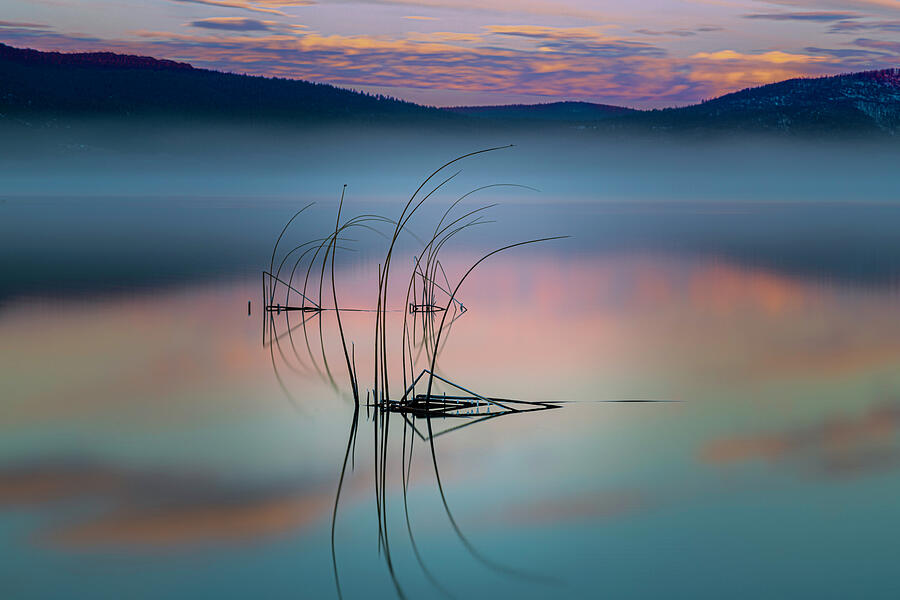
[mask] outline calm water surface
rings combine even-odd
[[[434,444],[447,503],[475,554],[460,539],[444,511],[427,445],[414,451],[408,497],[410,528],[428,573],[453,597],[584,598],[892,597],[900,503],[900,207],[884,204],[792,202],[552,202],[545,199],[498,206],[496,223],[446,249],[445,266],[454,281],[483,251],[535,235],[572,234],[572,238],[493,257],[468,279],[459,293],[469,311],[456,322],[439,362],[441,374],[486,396],[566,402],[561,409],[492,419],[437,438]],[[325,350],[337,375],[338,388],[288,352],[287,363],[262,345],[260,276],[280,228],[301,203],[286,199],[6,197],[0,207],[4,271],[0,317],[0,581],[8,598],[335,597],[330,538],[334,499],[353,414],[333,313],[321,317]],[[352,468],[345,482],[335,528],[335,550],[344,598],[397,597],[379,540],[373,481],[375,423],[362,413]],[[443,597],[416,559],[405,521],[400,470],[402,427],[397,419],[390,427],[385,501],[392,566],[406,597]],[[378,239],[337,255],[342,305],[367,309],[375,302],[374,277],[385,246]],[[346,336],[354,341],[363,387],[371,387],[372,314],[344,313]],[[290,235],[302,242],[333,226],[335,203],[323,202]],[[399,203],[372,204],[394,215]],[[664,403],[618,403],[611,400],[671,400]]]

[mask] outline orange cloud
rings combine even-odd
[[[770,63],[775,64],[820,62],[829,60],[829,57],[787,53],[780,51],[772,51],[761,53],[742,53],[731,50],[723,50],[715,52],[702,52],[696,53],[690,57],[696,59],[705,59],[717,61],[722,61],[726,60],[731,61],[737,60],[758,63]]]
[[[710,96],[719,95],[747,87],[752,87],[787,79],[808,76],[811,68],[818,69],[839,63],[835,57],[812,54],[803,54],[772,51],[757,53],[744,53],[732,50],[722,50],[713,52],[697,52],[690,57],[690,80],[710,87]]]
[[[638,106],[668,106],[693,102],[731,91],[788,78],[847,71],[846,64],[857,65],[860,56],[811,48],[806,52],[774,50],[752,52],[730,49],[696,52],[686,57],[676,56],[663,47],[648,42],[648,35],[629,37],[611,33],[612,25],[561,27],[529,25],[487,25],[475,31],[408,32],[399,35],[329,34],[285,23],[228,17],[202,19],[192,22],[192,26],[216,30],[215,35],[192,35],[161,31],[130,32],[139,39],[111,41],[82,40],[40,30],[20,30],[18,34],[32,41],[45,39],[51,48],[76,45],[92,49],[101,48],[186,61],[199,65],[257,75],[301,78],[353,87],[384,88],[398,87],[560,97]],[[281,2],[252,3],[241,0],[208,0],[276,12]]]

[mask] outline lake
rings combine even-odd
[[[5,262],[0,298],[0,581],[9,598],[336,597],[335,571],[343,597],[570,598],[757,597],[894,597],[895,520],[900,514],[900,216],[896,179],[874,158],[859,195],[827,183],[836,169],[797,164],[762,183],[736,159],[716,172],[715,185],[699,176],[708,166],[693,153],[691,173],[671,162],[654,175],[635,175],[638,150],[605,148],[603,165],[589,166],[581,152],[571,165],[544,145],[485,166],[477,160],[425,203],[408,228],[427,241],[446,207],[467,190],[499,181],[541,188],[488,188],[460,202],[455,216],[495,202],[482,223],[460,233],[442,249],[440,281],[451,287],[484,253],[518,241],[557,235],[570,237],[511,249],[486,259],[462,284],[456,297],[465,307],[444,339],[436,371],[477,396],[554,404],[558,408],[477,418],[432,418],[433,434],[467,423],[427,441],[426,420],[387,416],[362,400],[353,440],[354,405],[334,310],[311,315],[306,328],[290,313],[265,313],[261,281],[278,234],[297,209],[316,200],[286,231],[279,255],[303,242],[333,233],[341,185],[337,167],[306,166],[287,178],[281,156],[270,166],[209,163],[159,171],[132,157],[86,174],[81,159],[55,164],[56,177],[36,179],[11,158],[3,163],[11,185],[0,203],[0,244]],[[372,231],[359,231],[334,254],[344,338],[351,344],[362,394],[372,389],[378,277],[388,242]],[[373,212],[396,218],[419,180],[455,153],[456,143],[400,162],[351,156],[344,216]],[[392,395],[402,394],[404,293],[422,244],[406,233],[399,239],[385,319]],[[756,169],[780,160],[755,148]],[[350,453],[334,522],[335,496],[348,449]],[[327,275],[321,305],[334,306]],[[748,186],[733,185],[729,173],[744,174]],[[460,393],[441,383],[438,393]]]

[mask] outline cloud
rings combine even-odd
[[[855,13],[832,11],[817,11],[815,12],[791,12],[769,13],[758,13],[741,15],[746,19],[754,19],[784,21],[804,21],[827,22],[848,20],[861,18],[863,16]]]
[[[819,62],[828,59],[826,57],[792,53],[788,53],[780,51],[772,51],[760,53],[743,53],[731,50],[724,50],[715,52],[702,52],[696,53],[690,58],[699,59],[704,59],[716,61],[751,61],[763,63],[781,64],[788,63],[800,63]]]
[[[900,55],[900,42],[870,39],[866,38],[859,38],[854,41],[854,44],[860,47],[874,49],[896,55]]]
[[[819,9],[823,7],[832,7],[839,11],[845,10],[851,8],[863,10],[876,11],[884,10],[895,11],[900,10],[900,1],[896,0],[764,0],[766,3],[771,4],[785,6],[794,9],[808,6],[814,9]]]
[[[171,0],[175,2],[200,4],[224,8],[230,8],[241,9],[250,11],[280,15],[286,14],[277,8],[297,6],[309,6],[316,3],[312,0],[255,0],[251,2],[247,0]]]
[[[851,48],[842,48],[836,49],[813,47],[808,47],[804,50],[814,54],[825,54],[843,59],[860,59],[868,61],[874,58],[881,58],[890,56],[889,53],[867,50]]]
[[[418,8],[442,9],[463,12],[483,12],[503,14],[538,15],[544,17],[551,17],[577,19],[594,22],[608,22],[608,15],[596,10],[578,8],[567,2],[557,2],[545,0],[517,0],[513,2],[506,0],[331,0],[337,2],[360,3],[393,6],[410,6]]]
[[[262,21],[254,19],[229,17],[220,17],[195,20],[190,23],[191,27],[230,31],[271,31],[277,23],[273,21]]]
[[[237,35],[209,37],[158,32],[138,32],[146,41],[144,46],[157,49],[150,53],[170,55],[199,64],[250,73],[310,79],[351,86],[391,86],[473,91],[503,91],[508,93],[593,98],[630,102],[635,99],[663,98],[689,90],[691,85],[680,72],[667,79],[664,66],[657,63],[665,58],[665,51],[647,43],[611,37],[587,28],[513,27],[489,27],[481,33],[411,33],[404,37],[323,35],[316,32],[246,36]],[[502,43],[507,38],[522,40],[515,44]]]
[[[732,50],[694,53],[686,64],[689,65],[689,77],[692,81],[701,82],[709,92],[706,97],[713,97],[744,88],[757,86],[773,82],[799,77],[830,74],[839,60],[835,56],[793,53],[774,51],[752,53]]]
[[[627,40],[606,35],[589,28],[564,28],[540,26],[488,26],[484,28],[492,34],[527,38],[539,41],[541,45],[537,48],[541,51],[557,51],[565,53],[584,54],[601,57],[654,56],[661,57],[666,55],[666,51],[661,48],[642,42]]]
[[[657,31],[646,29],[639,29],[634,32],[642,35],[655,36],[665,36],[688,37],[698,35],[694,30],[680,29],[664,31]]]
[[[844,21],[836,23],[829,29],[829,33],[836,33],[853,32],[865,30],[883,31],[890,32],[900,32],[900,20],[886,20],[882,21]]]
[[[14,28],[37,29],[48,29],[50,26],[43,24],[32,23],[26,22],[20,22],[4,21],[0,20],[0,28]]]
[[[199,66],[249,74],[305,79],[345,86],[389,91],[393,88],[440,90],[455,92],[588,100],[622,105],[659,107],[690,103],[739,89],[795,77],[831,74],[881,65],[874,54],[867,63],[861,51],[892,53],[891,47],[863,47],[877,42],[863,40],[854,54],[831,51],[753,51],[729,49],[698,52],[686,57],[673,56],[662,46],[634,36],[613,35],[604,27],[560,27],[525,25],[488,25],[475,32],[410,32],[400,36],[348,35],[328,34],[266,20],[224,17],[193,20],[191,26],[209,31],[209,35],[153,31],[131,32],[138,39],[105,41],[32,29],[5,30],[6,37],[24,39],[45,49],[106,50],[175,59]],[[713,29],[710,24],[694,30]]]
[[[696,28],[688,29],[684,28],[667,30],[662,31],[647,29],[638,29],[633,32],[643,35],[660,37],[664,36],[687,37],[692,37],[700,33],[722,31],[723,27],[711,26],[703,26]]]
[[[48,50],[71,51],[76,48],[80,51],[114,51],[122,46],[120,42],[115,40],[105,40],[97,37],[76,33],[62,33],[55,31],[51,27],[43,28],[32,26],[36,24],[24,24],[28,26],[16,26],[12,25],[0,27],[4,43],[15,44],[18,40],[32,48]]]

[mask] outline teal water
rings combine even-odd
[[[456,534],[441,501],[428,445],[414,449],[405,520],[401,475],[403,423],[395,418],[387,428],[385,503],[394,582],[379,543],[374,481],[376,422],[364,412],[335,522],[335,554],[343,597],[443,596],[414,556],[410,530],[427,570],[452,597],[584,598],[589,597],[891,597],[900,468],[900,241],[900,208],[889,202],[619,200],[554,201],[546,192],[536,200],[511,191],[496,195],[495,223],[446,249],[448,277],[455,280],[483,250],[536,235],[570,234],[573,238],[500,255],[484,263],[459,291],[468,311],[454,326],[440,360],[441,374],[487,396],[564,402],[561,409],[492,419],[435,439],[435,456],[449,508],[475,553]],[[0,207],[4,269],[0,323],[0,582],[16,598],[336,597],[330,538],[334,500],[353,416],[333,315],[322,316],[323,344],[338,386],[314,371],[302,342],[276,356],[261,340],[260,277],[282,224],[305,202],[285,196],[6,195]],[[373,274],[383,257],[383,240],[373,236],[337,257],[343,306],[368,308],[374,301]],[[363,386],[371,388],[371,313],[346,314],[344,326],[355,345]],[[302,241],[333,225],[335,203],[325,197],[288,236]],[[394,214],[401,206],[394,200],[361,194],[346,206]],[[423,233],[454,195],[447,193],[412,227]],[[615,400],[671,400],[665,403],[619,403]]]

